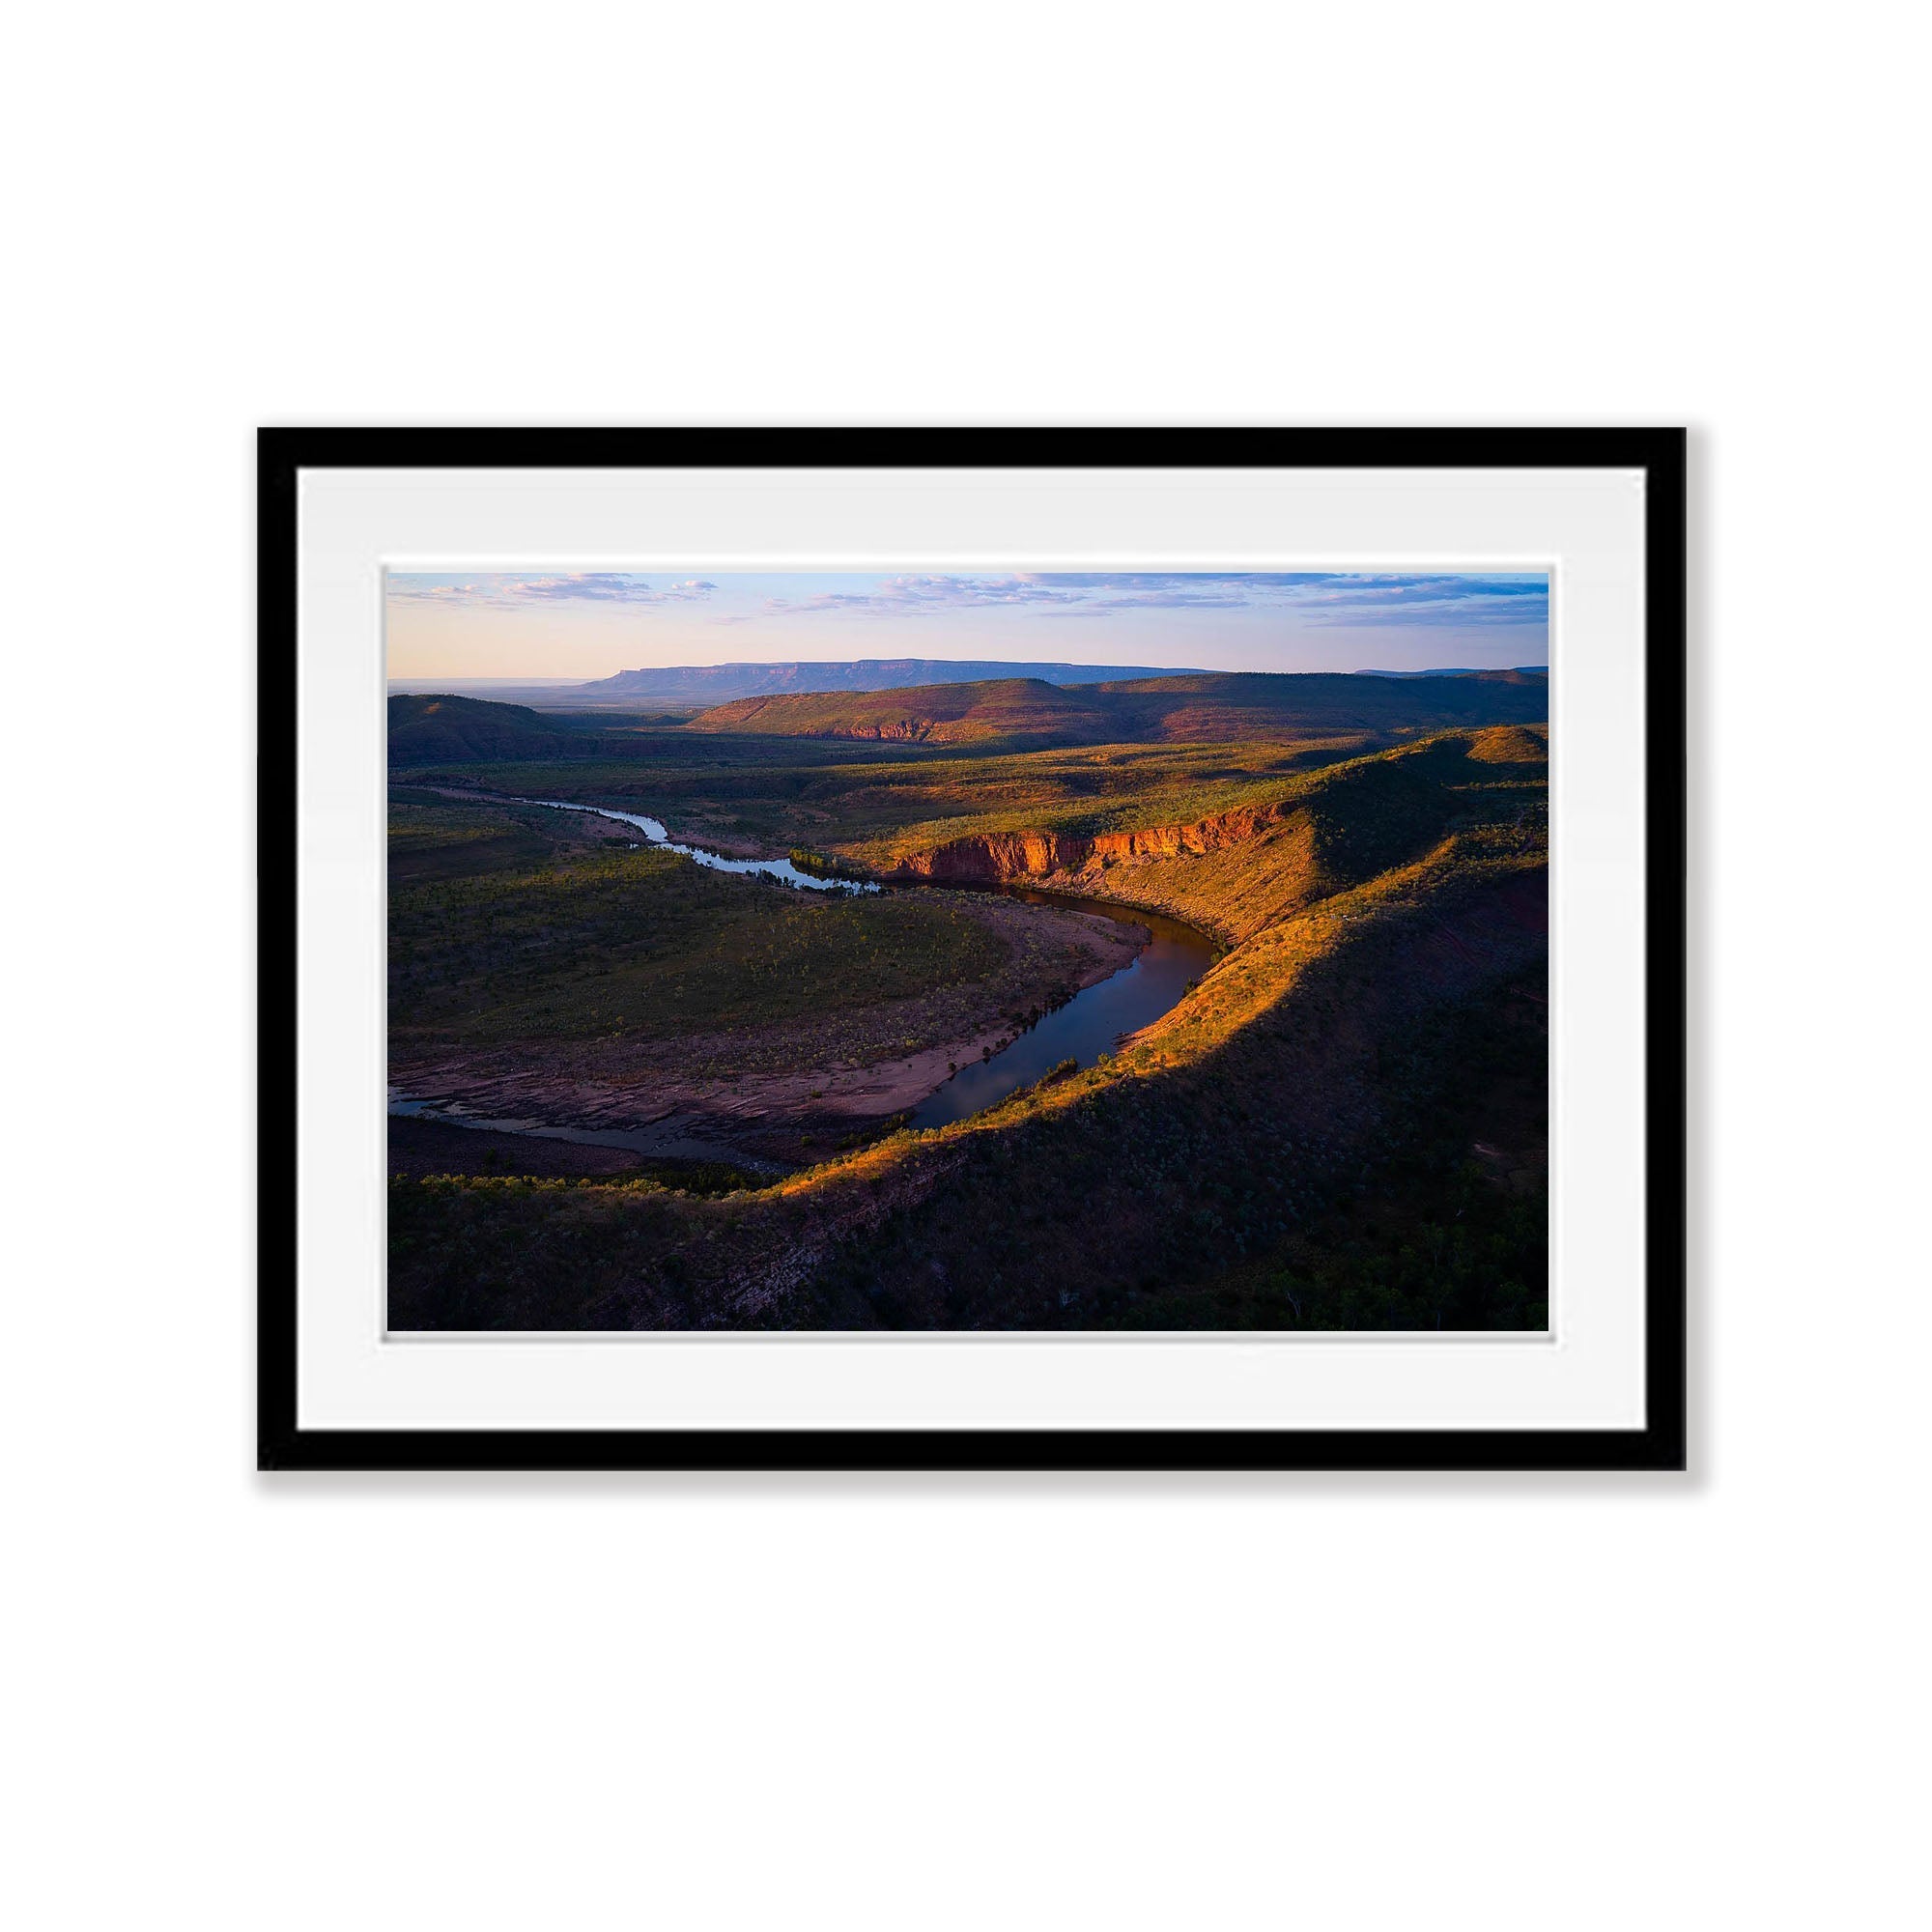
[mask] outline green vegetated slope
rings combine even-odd
[[[1161,840],[1101,868],[1109,897],[1173,908],[1220,931],[1230,950],[1181,1004],[1100,1066],[1048,1080],[980,1116],[930,1133],[906,1133],[765,1188],[703,1202],[649,1182],[399,1182],[392,1198],[392,1320],[398,1326],[1165,1326],[1535,1327],[1544,1324],[1545,831],[1542,733],[1502,721],[1280,780],[1245,833],[1205,852]]]
[[[1291,913],[1364,885],[1421,857],[1456,827],[1459,861],[1502,859],[1541,862],[1547,850],[1547,742],[1541,727],[1516,726],[1438,734],[1394,751],[1343,761],[1268,788],[1266,800],[1135,840],[1148,850],[1119,858],[1113,848],[1127,841],[1100,838],[1078,863],[1046,878],[1049,883],[1171,913],[1239,943]]]

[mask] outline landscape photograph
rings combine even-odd
[[[729,572],[565,568],[387,573],[388,1329],[392,1331],[1541,1331],[1548,1327],[1548,579],[1535,571]]]

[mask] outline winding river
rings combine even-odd
[[[1067,907],[1151,930],[1151,940],[1129,964],[1079,993],[1027,1030],[988,1061],[968,1065],[926,1097],[912,1113],[909,1124],[923,1128],[939,1126],[980,1112],[1070,1058],[1082,1068],[1090,1066],[1123,1036],[1148,1025],[1169,1010],[1210,967],[1215,953],[1211,941],[1193,927],[1160,915],[1112,902],[1005,886],[1000,891],[1034,902]]]
[[[791,885],[810,890],[851,893],[875,893],[881,890],[876,884],[816,877],[796,867],[789,860],[735,860],[690,845],[670,840],[665,824],[649,816],[567,802],[513,799],[509,803],[585,813],[628,824],[643,833],[648,842],[690,858],[701,866],[725,872],[768,876]]]
[[[1151,930],[1151,940],[1128,965],[1089,987],[1023,1032],[991,1059],[967,1065],[912,1110],[909,1124],[921,1128],[936,1127],[979,1113],[1069,1059],[1088,1068],[1122,1038],[1165,1014],[1212,965],[1214,942],[1180,921],[1122,904],[1016,886],[974,888],[1101,916]],[[477,1119],[459,1108],[415,1100],[391,1089],[388,1111],[585,1144],[629,1147],[642,1151],[727,1159],[737,1165],[763,1169],[770,1165],[707,1144],[668,1139],[650,1129],[625,1130],[557,1127],[524,1121]],[[806,890],[877,893],[878,884],[818,878],[782,860],[736,860],[669,839],[665,824],[646,815],[561,801],[510,799],[503,802],[588,813],[633,826],[649,841],[717,870],[769,876]]]

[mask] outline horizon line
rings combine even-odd
[[[440,676],[469,684],[569,687],[605,683],[617,676],[696,669],[722,669],[789,666],[830,668],[899,662],[1006,665],[1049,664],[1054,668],[1118,668],[1170,675],[1378,675],[1406,677],[1477,673],[1492,670],[1547,673],[1549,668],[1547,662],[1483,666],[1446,666],[1399,670],[1361,665],[1350,669],[1283,670],[1224,669],[1209,666],[1135,666],[1100,667],[1070,661],[931,658],[911,660],[872,659],[833,660],[761,659],[727,660],[708,665],[680,665],[634,667],[596,676],[448,672],[385,675],[385,683],[422,683],[427,676]]]

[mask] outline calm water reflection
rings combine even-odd
[[[1074,898],[1010,888],[1011,895],[1038,903],[1065,905],[1151,929],[1152,941],[1129,965],[1081,993],[1022,1035],[990,1061],[967,1065],[912,1111],[910,1125],[934,1127],[976,1114],[1071,1057],[1084,1069],[1112,1049],[1121,1037],[1151,1023],[1178,1003],[1190,983],[1205,975],[1213,961],[1213,945],[1198,930],[1162,916],[1102,901]]]

